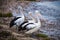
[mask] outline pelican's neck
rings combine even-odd
[[[20,16],[24,19],[25,19],[24,16],[25,16],[23,11],[22,7],[18,6],[18,14],[20,14]]]
[[[24,13],[22,9],[18,9],[18,14],[19,12],[21,16],[25,16],[24,15],[23,13]]]
[[[38,16],[36,16],[37,25],[40,25],[41,23],[41,22]]]
[[[35,18],[33,16],[31,12],[30,11],[29,15],[34,22],[35,22]]]
[[[35,12],[36,19],[37,23],[37,25],[40,25],[41,27],[41,22],[39,18],[39,12]]]

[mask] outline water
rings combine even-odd
[[[54,1],[52,2],[30,2],[29,5],[28,5],[23,8],[25,12],[25,14],[24,12],[25,16],[29,17],[28,14],[29,11],[33,12],[33,16],[34,15],[34,11],[37,10],[39,10],[43,17],[48,20],[45,24],[44,26],[46,27],[43,27],[39,30],[43,31],[44,34],[56,36],[60,36],[60,1]],[[52,23],[52,25],[51,25],[47,23]]]

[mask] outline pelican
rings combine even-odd
[[[35,12],[36,19],[35,19],[37,22],[33,22],[33,25],[31,24],[30,25],[27,25],[27,28],[30,28],[31,30],[29,30],[29,31],[25,32],[26,34],[30,34],[35,32],[40,29],[41,26],[41,23],[40,20],[38,16],[39,15],[39,11],[36,10]],[[37,14],[38,14],[38,15]]]
[[[36,20],[31,14],[31,12],[29,12],[30,16],[32,19],[33,20],[26,20],[28,21],[19,26],[23,26],[19,28],[25,30],[26,30],[28,31],[24,33],[29,34],[30,34],[35,32],[40,29],[41,25],[41,23],[37,14],[39,14],[39,11],[35,11]],[[36,21],[37,21],[37,22],[36,23]]]
[[[10,28],[15,25],[19,27],[21,23],[23,23],[25,19],[22,8],[21,6],[18,6],[17,10],[9,9],[11,10],[14,17],[15,17],[10,23]]]
[[[19,31],[23,30],[27,30],[31,28],[28,27],[27,29],[26,26],[31,24],[32,26],[35,21],[33,17],[31,17],[32,12],[29,12],[29,17],[33,18],[31,19],[28,20],[28,19],[22,23],[18,29]]]

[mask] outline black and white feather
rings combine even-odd
[[[25,19],[23,11],[21,6],[18,6],[17,9],[14,9],[10,8],[10,9],[12,13],[13,17],[15,17],[12,21],[11,19],[10,26],[11,27],[15,25],[18,27],[22,24],[20,23],[23,23]]]
[[[39,14],[39,11],[36,10],[35,13],[35,17],[36,19],[35,20],[32,18],[34,21],[32,23],[34,24],[31,24],[27,25],[27,28],[30,29],[32,29],[24,33],[29,34],[30,34],[35,32],[40,29],[41,25],[41,22],[37,14]],[[31,19],[31,21],[32,21],[32,20]],[[37,21],[37,22],[36,23],[36,21]]]
[[[39,11],[35,11],[35,14],[36,18],[31,15],[32,13],[33,12],[29,12],[30,17],[29,15],[29,17],[33,18],[30,20],[26,20],[25,22],[25,17],[21,6],[19,6],[18,5],[17,10],[13,9],[10,8],[11,11],[12,9],[12,13],[15,18],[10,22],[10,27],[13,27],[11,26],[16,25],[17,26],[19,31],[24,30],[28,30],[28,31],[24,33],[29,34],[37,31],[37,29],[38,31],[41,26],[41,22],[37,14],[40,14]],[[37,22],[36,23],[36,21],[37,21]]]
[[[32,16],[32,12],[29,12],[30,17],[29,15],[29,17],[33,18],[30,20],[28,20],[24,22],[19,26],[21,26],[20,29],[24,30],[28,30],[28,31],[24,33],[29,34],[30,34],[35,32],[40,29],[41,25],[41,22],[37,14],[39,14],[39,11],[35,11],[35,14],[36,18]]]

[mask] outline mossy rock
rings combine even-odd
[[[36,36],[42,38],[44,40],[51,40],[47,35],[43,34],[36,34]]]
[[[48,36],[44,34],[36,34],[37,37],[47,38]]]

